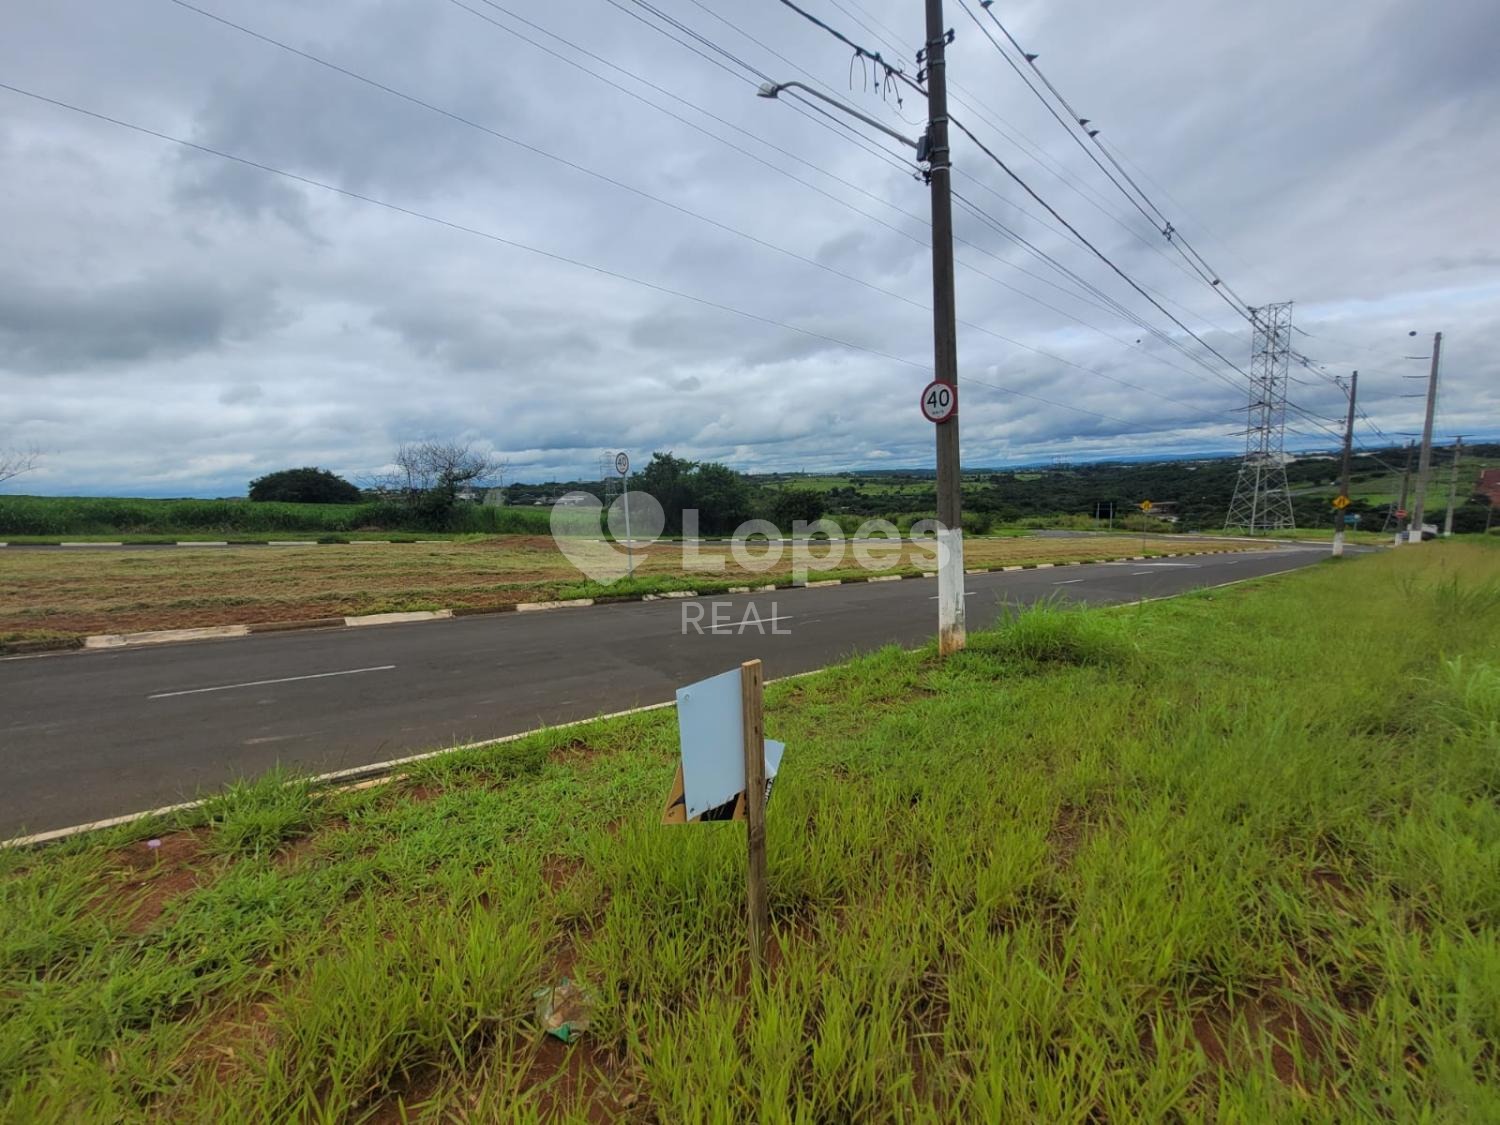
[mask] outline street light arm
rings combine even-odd
[[[763,83],[757,91],[758,96],[775,99],[782,90],[796,89],[821,100],[915,150],[919,147],[917,142],[899,133],[852,107],[834,98],[817,91],[798,81],[791,81],[782,83]]]

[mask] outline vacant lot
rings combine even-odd
[[[772,569],[753,575],[738,568],[722,547],[702,547],[698,560],[709,569],[688,571],[678,544],[660,544],[640,553],[636,579],[603,586],[587,581],[547,537],[513,536],[473,542],[343,545],[298,548],[203,548],[19,551],[0,552],[0,641],[155,629],[294,620],[406,610],[500,607],[526,601],[690,588],[706,591],[748,581],[790,580],[791,550]],[[1147,553],[1138,537],[973,540],[965,548],[971,566],[1098,558]],[[932,568],[928,551],[907,545],[893,573]],[[1168,554],[1202,548],[1188,540],[1151,540],[1149,553]],[[850,555],[845,569],[811,577],[864,574]]]
[[[767,733],[789,744],[769,810],[770,894],[775,940],[765,981],[747,981],[743,917],[744,831],[738,824],[667,828],[658,823],[677,748],[668,710],[437,758],[391,784],[325,795],[276,780],[240,789],[189,817],[42,851],[0,853],[0,1117],[18,1121],[136,1120],[1025,1121],[1497,1120],[1500,1103],[1500,551],[1455,544],[1390,553],[1133,609],[1028,613],[949,660],[894,650],[768,689]],[[537,1032],[533,991],[566,977],[582,982],[593,999],[592,1027],[570,1048]]]

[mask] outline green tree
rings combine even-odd
[[[692,474],[697,467],[697,463],[658,451],[630,483],[631,489],[649,493],[662,506],[665,516],[664,530],[668,534],[680,534],[682,530],[682,514],[684,510],[694,507]]]
[[[702,463],[691,475],[691,489],[695,508],[699,511],[700,532],[710,534],[730,534],[750,516],[750,492],[744,476],[724,465],[716,463]]]
[[[810,524],[825,515],[825,497],[815,489],[803,487],[784,488],[776,495],[771,504],[772,521],[784,532],[789,533],[796,521],[803,521]]]
[[[361,492],[355,485],[327,470],[313,467],[282,470],[267,474],[251,482],[249,488],[249,499],[253,501],[272,501],[327,504],[346,504],[360,502]]]

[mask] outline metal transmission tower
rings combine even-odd
[[[622,480],[615,467],[615,459],[616,455],[614,451],[603,451],[599,457],[598,469],[601,488],[601,499],[604,509],[608,510],[611,504],[622,492]]]
[[[1243,528],[1252,533],[1295,528],[1295,523],[1285,468],[1284,441],[1288,368],[1291,349],[1291,301],[1251,309],[1253,335],[1245,453],[1226,521],[1225,529]]]

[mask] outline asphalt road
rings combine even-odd
[[[318,773],[371,764],[431,749],[669,700],[681,685],[760,656],[769,679],[806,671],[888,644],[919,645],[936,630],[936,580],[905,580],[743,595],[506,614],[426,623],[264,634],[234,639],[0,660],[0,771],[0,840],[167,805],[278,765]],[[1302,567],[1327,556],[1326,545],[1241,554],[1064,567],[967,576],[969,627],[989,627],[1005,606],[1055,595],[1098,604],[1135,601]],[[684,631],[683,619],[701,613],[701,632]],[[751,608],[764,624],[738,628]],[[714,628],[714,602],[724,622]]]

